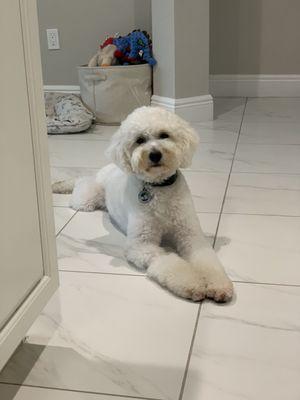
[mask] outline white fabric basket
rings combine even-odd
[[[94,113],[97,122],[112,124],[120,123],[130,113],[136,108],[145,105],[150,105],[152,90],[152,74],[151,67],[147,64],[139,65],[117,66],[105,67],[90,67],[84,66],[78,67],[80,90],[83,103]]]

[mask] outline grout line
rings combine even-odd
[[[67,270],[59,269],[59,272],[64,273],[70,273],[87,274],[108,275],[114,275],[118,276],[129,277],[133,276],[134,277],[138,277],[147,278],[147,274],[129,274],[115,273],[103,272],[89,271],[85,271]],[[246,284],[251,285],[262,285],[273,286],[292,287],[300,287],[300,284],[295,284],[277,283],[250,281],[246,281],[231,279],[234,283]]]
[[[213,244],[213,249],[215,246],[216,242],[220,223],[226,198],[232,171],[238,146],[242,128],[245,113],[247,105],[248,98],[246,97],[240,125],[238,135],[233,154],[233,156],[226,185],[222,203],[220,211],[217,225],[216,232]]]
[[[298,218],[300,217],[299,213],[298,215],[284,214],[267,214],[259,213],[237,212],[222,212],[223,215],[239,215],[252,216],[269,217],[287,217]]]
[[[70,142],[91,142],[89,143],[94,142],[110,142],[110,140],[109,138],[105,139],[98,139],[80,138],[75,138],[77,139],[69,138],[61,138],[63,137],[56,138],[51,139],[53,138],[52,137],[48,139],[50,140],[57,140],[62,141],[64,140]],[[112,134],[113,136],[113,133]]]
[[[82,141],[91,143],[92,142],[110,142],[110,139],[80,139],[82,138],[76,139],[71,139],[60,138],[54,140],[67,140],[71,142],[77,142]],[[201,139],[201,137],[200,136],[201,144],[206,144],[227,145],[232,144],[230,140],[221,142],[211,139],[212,140],[206,139]],[[237,136],[238,132],[232,131],[227,131],[231,134]],[[204,128],[202,129],[210,129],[208,128],[202,127]],[[300,145],[299,142],[298,145]]]
[[[196,214],[213,214],[211,215],[219,214],[219,211],[217,210],[213,211],[196,211]],[[61,208],[70,209],[70,206],[66,205],[57,205],[53,204],[53,208]],[[93,211],[99,211],[106,212],[100,209],[97,209]],[[199,196],[192,196],[195,197],[201,197]]]
[[[73,270],[71,270],[59,269],[59,272],[66,273],[72,273],[89,274],[108,275],[125,276],[144,277],[144,278],[147,277],[146,273],[144,274],[134,274],[127,273],[129,274],[121,273],[108,272],[92,271]]]
[[[56,234],[55,237],[56,235],[56,239],[62,231],[69,223],[75,216],[78,212],[79,211],[75,211],[74,213],[63,226]]]
[[[300,96],[262,96],[248,96],[249,99],[262,99],[266,100],[271,99],[292,99],[290,100],[296,99],[300,99]],[[235,98],[235,96],[233,96],[231,97]]]
[[[24,387],[43,389],[58,391],[69,392],[86,394],[101,395],[109,396],[113,398],[114,397],[120,397],[126,399],[131,399],[136,400],[134,399],[143,400],[164,400],[160,398],[146,397],[142,397],[136,396],[117,394],[112,394],[104,392],[100,392],[90,391],[71,389],[61,388],[55,387],[45,386],[26,384],[15,383],[5,382],[0,381],[0,384],[11,385],[13,386]]]
[[[109,138],[105,139],[94,139],[82,138],[72,139],[68,137],[65,138],[61,137],[52,137],[48,139],[52,141],[58,140],[59,141],[63,141],[72,142],[70,141],[77,142],[88,142],[92,143],[103,142],[110,142],[110,140]],[[55,136],[54,134],[53,136]],[[49,134],[48,135],[49,137]]]
[[[268,143],[248,143],[242,142],[241,145],[254,146],[300,146],[300,143]]]
[[[233,278],[232,282],[242,284],[260,285],[267,286],[271,286],[288,287],[300,287],[300,284],[292,284],[278,283],[260,282],[246,281],[234,280]]]
[[[61,169],[65,169],[70,170],[68,169],[84,170],[88,169],[89,170],[95,170],[100,171],[98,170],[106,166],[110,163],[109,160],[104,164],[99,164],[98,166],[92,165],[94,166],[82,165],[60,165],[50,165],[50,169],[52,168]],[[51,157],[51,152],[49,152],[49,153]],[[67,177],[66,179],[68,179]]]
[[[87,170],[85,169],[92,170],[100,170],[98,169],[102,167],[101,166],[99,167],[80,166],[59,166],[51,164],[50,167],[50,168],[63,169],[74,169],[79,170],[77,169],[83,170],[81,169]],[[67,179],[67,178],[68,177],[64,178]],[[50,152],[49,153],[50,155]]]
[[[241,174],[264,175],[275,175],[292,176],[299,177],[300,173],[279,172],[277,171],[268,172],[252,171],[236,171],[231,173],[235,175]],[[82,166],[78,167],[74,166],[61,166],[51,165],[50,168],[60,169],[75,170],[73,169],[88,170],[93,170],[92,173],[93,173],[95,169],[95,172],[99,171],[99,169],[103,168],[105,165],[97,167]],[[228,172],[224,172],[224,170],[211,170],[195,169],[191,169],[187,168],[185,169],[181,169],[182,172],[189,172],[205,174],[220,174],[227,175],[230,173]]]
[[[125,274],[119,273],[101,272],[91,271],[71,270],[67,270],[59,269],[59,272],[64,273],[70,273],[87,274],[108,275],[113,275],[127,277],[132,277],[130,276],[136,277],[147,278],[147,274]],[[278,286],[289,287],[300,287],[300,284],[275,283],[266,282],[250,281],[246,281],[231,279],[234,283],[248,284],[259,285]]]
[[[232,175],[246,174],[255,175],[274,175],[293,176],[298,177],[300,174],[300,173],[294,173],[276,172],[258,172],[236,171],[237,172],[232,172]]]
[[[195,339],[197,331],[200,314],[202,306],[202,301],[199,305],[195,324],[193,333],[192,337],[189,351],[185,369],[183,378],[180,392],[178,400],[182,400],[184,393],[187,377],[189,369],[190,361],[194,344]]]

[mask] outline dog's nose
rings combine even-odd
[[[161,160],[162,156],[162,153],[159,151],[153,151],[149,153],[149,158],[153,163],[157,163]]]

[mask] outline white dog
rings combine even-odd
[[[189,166],[199,138],[189,124],[176,115],[157,107],[141,107],[128,116],[114,135],[108,153],[115,164],[110,164],[99,171],[96,177],[79,179],[74,185],[73,181],[58,182],[52,186],[55,193],[70,193],[74,189],[70,206],[76,210],[89,211],[106,208],[110,216],[127,235],[126,258],[138,268],[146,269],[149,276],[178,296],[198,301],[206,297],[219,301],[228,301],[233,296],[233,287],[214,251],[207,242],[201,229],[194,207],[191,194],[184,178],[179,169]],[[172,247],[174,251],[168,251],[161,245],[166,242]]]

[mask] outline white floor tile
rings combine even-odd
[[[223,214],[221,220],[218,232],[218,237],[216,243],[216,247],[219,256],[225,266],[226,270],[234,280],[253,282],[300,285],[300,248],[299,244],[300,232],[300,217],[261,216],[253,215]]]
[[[300,338],[299,334],[300,328],[299,312],[300,288],[235,284],[236,298],[231,304],[219,307],[212,303],[205,303],[202,308],[185,388],[183,400],[230,400],[245,399],[250,400],[265,399],[280,400],[284,399],[295,400],[299,399],[300,387],[299,373],[300,367]]]
[[[246,121],[244,120],[243,122],[239,143],[258,144],[283,144],[287,145],[292,144],[300,144],[300,120],[297,122],[267,121],[269,122]]]
[[[238,98],[216,98],[214,102],[215,121],[192,124],[200,136],[200,144],[190,169],[184,171],[203,228],[212,243],[214,237],[239,129],[241,133],[224,209],[219,228],[216,249],[226,269],[234,280],[254,283],[235,283],[236,297],[230,304],[221,306],[208,302],[203,303],[184,393],[183,400],[287,399],[296,400],[299,396],[300,349],[298,312],[300,295],[300,287],[270,286],[256,283],[300,285],[300,99],[270,98],[248,99]],[[55,400],[83,400],[120,400],[117,396],[148,397],[160,399],[178,400],[197,313],[197,305],[176,298],[149,280],[140,272],[126,263],[123,255],[125,238],[111,223],[106,212],[74,213],[66,207],[70,196],[54,195],[57,231],[73,216],[58,237],[58,252],[62,286],[32,328],[27,342],[20,347],[0,376],[0,381],[22,383],[44,387],[98,392],[93,394],[36,388],[0,385],[0,400]],[[96,125],[84,134],[53,136],[49,138],[53,181],[91,175],[108,162],[104,154],[112,134],[119,128]],[[71,271],[89,272],[82,274]]]
[[[217,143],[231,143],[235,141],[240,128],[241,123],[246,99],[244,98],[214,98],[214,119],[215,120],[192,124],[199,133],[200,137],[200,142]]]
[[[252,98],[248,99],[244,117],[244,122],[246,123],[250,121],[261,122],[287,122],[287,123],[300,121],[300,98]]]
[[[197,133],[198,133],[199,137],[200,144],[205,143],[216,143],[220,144],[225,143],[230,143],[228,144],[236,143],[238,136],[238,131],[239,123],[238,127],[234,125],[233,127],[229,127],[221,123],[216,124],[216,121],[211,121],[211,123],[196,123],[192,124]]]
[[[62,135],[64,134],[54,135],[50,135],[48,136],[50,140],[56,139],[71,140],[103,140],[107,141],[111,139],[112,135],[117,131],[118,127],[119,126],[111,126],[107,125],[93,124],[90,129],[89,129],[83,133],[70,134]]]
[[[89,213],[79,212],[60,234],[57,240],[58,263],[61,270],[68,270],[75,271],[130,274],[139,274],[144,272],[128,265],[124,257],[125,237],[111,222],[107,213],[99,211]]]
[[[100,169],[98,168],[76,167],[50,167],[51,174],[51,178],[52,182],[56,182],[62,180],[77,178],[85,176],[97,175],[96,174]]]
[[[200,224],[204,232],[206,237],[210,243],[212,245],[214,241],[216,231],[219,218],[219,214],[217,213],[198,213],[197,215],[200,222]]]
[[[194,202],[197,212],[208,212],[219,213],[221,208],[222,203],[228,178],[228,174],[216,173],[209,173],[193,171],[182,171],[185,177],[192,194]]]
[[[199,147],[194,156],[191,167],[187,170],[192,170],[208,172],[215,172],[228,173],[230,169],[233,157],[234,147],[235,147],[234,143],[226,143],[222,144],[210,143],[200,143]]]
[[[58,263],[61,270],[108,273],[127,274],[144,274],[144,270],[139,270],[129,265],[126,261],[124,257],[125,242],[126,238],[111,222],[107,213],[99,211],[89,213],[78,212],[75,216],[60,234],[57,240]],[[218,219],[218,214],[203,213],[198,215],[201,225],[211,244],[215,235]]]
[[[175,297],[145,277],[120,276],[70,273],[61,273],[60,288],[28,333],[27,342],[21,345],[0,375],[0,381],[8,383],[14,382],[41,386],[133,396],[155,397],[161,399],[177,399],[180,391],[198,309],[198,305]]]
[[[56,235],[67,223],[73,216],[75,213],[75,211],[71,209],[67,208],[59,207],[54,207],[55,230]]]
[[[223,211],[231,213],[277,215],[296,215],[300,216],[300,175],[247,174],[241,174],[235,173],[231,175],[228,189]]]
[[[300,174],[300,145],[261,145],[239,144],[237,150],[233,167],[233,172],[270,173],[277,173]]]
[[[109,163],[109,160],[105,156],[105,152],[109,144],[109,141],[91,140],[77,140],[55,139],[52,138],[48,141],[49,145],[50,159],[50,165],[57,167],[80,167],[99,168]]]
[[[0,384],[0,396],[1,400],[127,400],[124,397],[94,394],[78,392],[67,391],[48,389],[42,388],[21,386],[15,385],[4,384]],[[133,400],[139,400],[132,397],[130,398]]]
[[[57,194],[53,194],[52,197],[52,202],[54,207],[69,207],[70,199],[71,199],[71,195]]]

